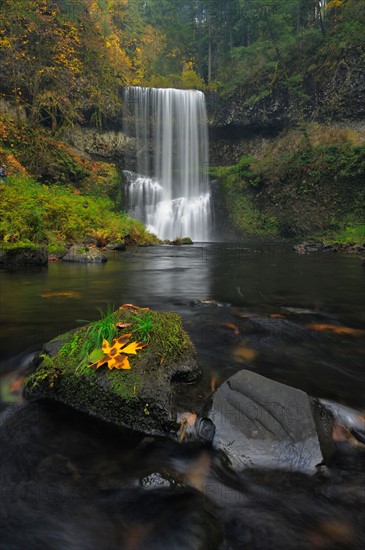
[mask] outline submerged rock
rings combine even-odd
[[[184,237],[180,238],[178,237],[171,242],[172,245],[193,245],[193,242],[190,237]]]
[[[80,246],[75,245],[71,247],[65,256],[61,259],[66,262],[85,263],[102,263],[107,261],[106,256],[100,252],[97,248],[88,248],[90,247],[80,245]]]
[[[142,336],[142,327],[149,323],[148,345],[136,353],[128,355],[131,368],[127,370],[109,370],[105,363],[97,370],[96,366],[88,367],[93,361],[87,359],[91,350],[85,351],[85,344],[92,336],[93,324],[83,327],[56,338],[44,346],[43,360],[36,370],[26,380],[24,395],[28,400],[49,399],[61,402],[74,408],[115,424],[153,435],[167,435],[176,433],[176,413],[173,396],[175,385],[194,382],[200,375],[200,370],[197,364],[195,349],[189,337],[183,328],[180,317],[173,313],[155,312],[136,309],[131,306],[114,313],[113,321],[121,326],[121,334],[128,332],[131,336],[129,340],[139,342]]]
[[[198,299],[194,299],[189,302],[190,307],[203,307],[216,308],[229,307],[230,305],[229,303],[221,302],[215,301],[217,300],[205,299],[202,300]]]
[[[214,422],[216,429],[212,446],[225,452],[234,469],[239,470],[249,467],[279,468],[291,471],[300,471],[313,474],[317,468],[331,452],[330,434],[331,420],[319,403],[300,390],[268,379],[250,371],[242,370],[228,379],[213,395],[209,418]]]

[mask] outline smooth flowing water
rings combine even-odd
[[[0,437],[5,450],[3,496],[1,503],[5,508],[5,540],[7,549],[32,548],[32,540],[48,548],[119,548],[147,550],[183,549],[302,548],[361,548],[362,530],[364,451],[343,440],[328,470],[313,477],[254,469],[235,477],[216,452],[198,444],[182,444],[162,439],[144,440],[142,436],[110,426],[53,404],[35,404],[32,410],[9,426],[8,431]],[[187,247],[130,248],[127,252],[111,252],[105,265],[85,265],[54,263],[39,271],[0,272],[2,397],[9,398],[9,377],[47,340],[83,322],[99,318],[97,308],[128,303],[179,313],[196,347],[204,378],[181,396],[181,410],[199,409],[213,388],[243,367],[320,397],[364,411],[363,340],[360,336],[364,320],[363,267],[355,256],[319,252],[302,256],[295,254],[290,244],[249,242],[198,245]],[[224,531],[225,545],[220,547],[219,528],[213,516],[218,513]],[[247,324],[256,318],[260,331],[252,331]],[[335,326],[343,330],[326,330]]]
[[[210,239],[211,213],[208,175],[208,142],[207,119],[204,93],[193,90],[161,89],[132,87],[125,90],[125,131],[134,148],[132,156],[136,161],[136,172],[126,171],[125,176],[127,197],[130,214],[146,224],[150,230],[163,239],[173,239],[180,236],[189,236],[196,241],[206,241]]]

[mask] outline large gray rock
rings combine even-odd
[[[62,260],[67,262],[84,263],[102,263],[107,261],[106,256],[100,252],[97,248],[93,248],[85,247],[81,245],[79,246],[76,245],[71,247],[65,256],[63,256]]]
[[[120,159],[121,156],[124,156],[126,148],[134,150],[135,148],[135,140],[125,135],[122,131],[110,130],[100,130],[96,128],[76,126],[66,134],[66,140],[73,146],[79,150],[93,155],[97,155],[103,158],[111,158]]]
[[[323,419],[317,419],[319,410],[316,401],[310,398],[302,391],[268,379],[250,371],[242,370],[227,380],[214,394],[209,417],[215,424],[216,430],[213,442],[214,447],[223,450],[228,457],[233,468],[239,470],[250,466],[275,468],[312,473],[316,472],[316,467],[324,461],[316,423],[321,423],[321,437],[323,450],[329,439],[329,427]]]

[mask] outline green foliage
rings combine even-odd
[[[89,324],[85,330],[84,339],[80,352],[78,356],[81,365],[84,366],[92,361],[90,358],[90,354],[101,347],[104,340],[107,340],[110,344],[116,336],[118,332],[116,324],[117,320],[113,309],[109,304],[105,313],[99,308],[100,319]]]
[[[41,354],[40,357],[43,361],[43,366],[46,368],[52,368],[54,367],[54,363],[52,358],[49,355],[45,354]]]
[[[155,236],[147,232],[142,224],[124,214],[115,212],[111,199],[86,195],[75,195],[71,187],[48,186],[37,183],[29,176],[15,175],[9,177],[6,185],[0,183],[0,239],[29,241],[34,243],[49,244],[62,247],[65,242],[79,242],[96,232],[103,233],[107,242],[118,241],[128,236],[128,244],[138,243],[143,244],[154,244],[158,241]]]
[[[246,156],[241,158],[235,167],[233,168],[232,172],[238,174],[242,180],[246,182],[251,186],[255,188],[259,187],[261,183],[260,175],[257,171],[257,162],[254,158],[249,156]]]
[[[60,242],[60,243],[55,242],[55,243],[50,242],[47,246],[47,250],[49,255],[53,255],[58,256],[56,255],[62,256],[66,254],[67,250],[67,248],[65,244]]]
[[[296,235],[311,236],[335,231],[342,243],[346,241],[345,226],[357,227],[361,224],[365,203],[365,191],[363,185],[365,178],[365,149],[361,136],[349,130],[311,124],[299,130],[291,130],[262,147],[259,158],[244,157],[234,166],[210,172],[213,177],[220,177],[222,181],[223,199],[229,216],[234,226],[242,232],[262,236],[291,236]],[[356,232],[351,236],[356,238]]]
[[[359,244],[363,245],[365,242],[365,223],[358,223],[353,225],[344,225],[340,231],[334,232],[328,232],[324,237],[322,235],[320,239],[329,244]]]
[[[153,334],[154,328],[154,322],[151,311],[148,311],[143,313],[135,319],[135,324],[133,328],[133,334],[134,338],[141,342],[145,343],[149,342],[149,341]]]
[[[1,249],[8,250],[32,249],[35,250],[39,249],[40,245],[26,241],[11,242],[7,242],[6,238],[4,238],[4,242],[0,242],[0,245]]]

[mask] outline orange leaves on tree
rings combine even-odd
[[[90,367],[95,366],[98,368],[106,364],[110,370],[114,369],[123,370],[129,370],[131,367],[127,355],[136,355],[138,351],[144,348],[148,344],[144,344],[136,342],[129,342],[130,340],[131,334],[125,334],[113,340],[111,345],[107,340],[103,340],[102,349],[104,355],[100,360],[87,366]]]

